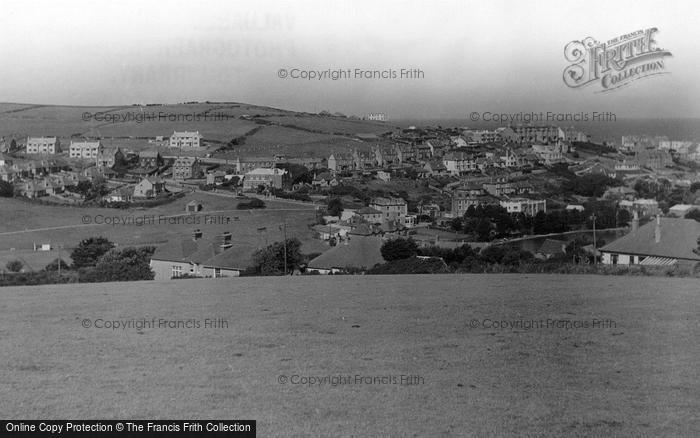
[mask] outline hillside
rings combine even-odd
[[[696,280],[639,277],[472,275],[439,276],[356,276],[224,279],[3,288],[0,348],[5,359],[0,371],[0,410],[9,418],[234,418],[258,420],[259,436],[693,436],[700,430],[698,393],[700,381],[697,364],[700,357],[696,309],[700,303]],[[106,321],[153,320],[183,321],[223,318],[229,326],[220,328],[83,328]],[[506,327],[510,322],[547,320],[612,321],[614,326],[579,328]],[[299,378],[333,376],[336,384],[299,385]],[[413,376],[413,385],[392,384],[391,376]],[[504,328],[493,328],[494,321],[503,321]]]
[[[69,143],[71,138],[88,137],[98,137],[117,141],[118,145],[138,149],[144,146],[146,138],[169,135],[174,131],[198,131],[204,136],[204,140],[213,144],[225,144],[258,128],[257,132],[246,139],[246,146],[266,148],[265,152],[273,151],[273,147],[279,145],[286,147],[285,153],[294,153],[294,147],[312,144],[319,154],[326,154],[324,143],[341,140],[345,141],[359,133],[370,133],[379,134],[392,131],[395,127],[385,123],[356,120],[340,117],[301,113],[242,103],[204,103],[126,106],[93,107],[0,103],[0,137],[21,139],[27,136],[59,136],[64,144]]]

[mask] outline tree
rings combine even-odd
[[[71,258],[73,261],[73,267],[77,269],[85,267],[95,266],[100,258],[115,246],[113,243],[105,238],[101,237],[91,237],[81,241],[71,254]]]
[[[286,261],[285,258],[285,242],[276,242],[260,250],[256,251],[253,255],[253,263],[252,269],[256,274],[265,276],[278,275],[283,275],[285,271],[289,273],[299,266],[304,259],[300,251],[301,243],[297,238],[286,239]]]
[[[17,273],[21,271],[24,265],[22,261],[18,260],[13,260],[8,262],[7,261],[6,267],[8,271]]]
[[[56,258],[58,259],[55,259],[47,265],[44,269],[46,271],[57,271],[59,268],[59,261],[60,263],[60,269],[62,270],[66,270],[70,269],[70,267],[66,262],[61,259]]]
[[[390,261],[404,259],[417,255],[418,251],[418,247],[414,240],[409,238],[409,239],[398,238],[396,239],[389,240],[383,244],[380,250],[382,256],[386,261]]]
[[[120,250],[116,249],[111,249],[100,258],[95,267],[87,276],[93,281],[127,281],[152,280],[155,274],[150,267],[150,260],[155,248],[150,247],[128,247]]]
[[[336,198],[334,197],[329,200],[327,208],[328,215],[332,216],[336,216],[340,217],[342,213],[343,209],[343,204],[341,199],[340,198]]]
[[[14,193],[14,187],[12,183],[6,181],[0,180],[0,197],[13,197]]]
[[[699,222],[700,222],[700,209],[698,209],[696,208],[686,213],[686,214],[684,217],[687,219],[693,219]]]

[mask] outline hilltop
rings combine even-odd
[[[245,146],[236,151],[240,154],[293,153],[297,147],[326,156],[329,144],[352,146],[357,134],[380,134],[393,131],[395,127],[386,123],[363,120],[338,115],[305,113],[243,103],[227,102],[101,106],[81,106],[39,105],[15,103],[0,103],[0,135],[6,138],[22,139],[27,136],[58,136],[64,141],[83,137],[109,139],[120,145],[138,150],[147,144],[146,139],[170,135],[174,131],[199,131],[207,143],[214,145],[225,145],[235,140],[244,138]]]

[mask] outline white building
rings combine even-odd
[[[69,148],[69,156],[73,158],[97,159],[98,155],[103,149],[100,140],[96,141],[76,141],[78,142],[71,141]]]
[[[60,141],[55,137],[28,137],[27,141],[26,150],[26,154],[55,154],[61,152],[60,145]]]
[[[194,132],[187,132],[189,131],[179,132],[175,131],[170,138],[170,142],[169,144],[171,148],[193,149],[201,147],[201,143],[202,135],[198,131]]]
[[[508,213],[523,213],[529,216],[534,216],[541,211],[542,212],[546,213],[546,200],[535,200],[523,198],[514,198],[500,201],[500,205],[506,209]]]

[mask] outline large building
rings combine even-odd
[[[261,185],[267,187],[271,187],[279,189],[283,187],[288,175],[287,170],[276,168],[257,168],[245,174],[243,182],[243,186],[244,190],[251,190],[256,188]]]
[[[169,144],[171,148],[193,149],[201,147],[201,142],[202,136],[198,131],[194,132],[187,132],[189,131],[179,132],[175,131],[170,138],[170,142]]]
[[[382,198],[375,198],[370,202],[369,207],[380,212],[382,216],[382,223],[387,223],[391,221],[402,225],[406,225],[407,217],[408,213],[407,208],[407,202],[401,198]]]
[[[174,179],[182,180],[187,179],[193,178],[197,178],[201,176],[201,171],[198,159],[195,157],[186,157],[183,156],[176,158],[172,166],[172,174]]]
[[[450,152],[443,156],[442,160],[445,167],[450,174],[455,175],[478,170],[477,161],[474,156],[463,152]]]
[[[28,137],[26,147],[26,154],[56,154],[61,152],[60,145],[60,140],[56,137]]]
[[[629,265],[668,266],[680,263],[693,266],[700,262],[700,255],[693,251],[698,247],[697,238],[700,234],[700,222],[691,219],[662,218],[657,215],[656,219],[640,227],[638,225],[638,218],[633,220],[632,229],[630,233],[604,246],[600,250],[602,254],[602,263],[613,265]]]
[[[72,158],[97,159],[99,154],[103,148],[100,141],[76,141],[78,142],[71,141],[69,148],[69,156]]]

